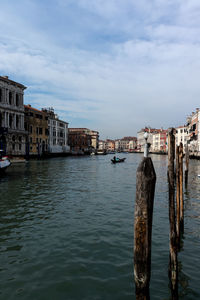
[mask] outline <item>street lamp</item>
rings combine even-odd
[[[144,150],[144,157],[148,157],[148,143],[147,145],[148,134],[146,131],[144,134],[145,143]]]

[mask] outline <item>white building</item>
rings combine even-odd
[[[189,151],[194,153],[199,156],[200,152],[200,112],[198,107],[196,110],[196,112],[192,112],[192,114],[187,118],[188,132],[189,137],[188,139]]]
[[[189,141],[189,131],[188,126],[180,126],[176,128],[176,133],[175,137],[176,141],[176,145],[179,146],[181,142],[183,144],[184,150],[187,144],[187,141]]]
[[[115,140],[115,150],[120,151],[131,151],[135,149],[136,149],[137,145],[137,138],[135,137],[123,137],[125,138]]]
[[[150,145],[149,151],[153,150],[152,149],[153,141],[153,135],[161,130],[159,129],[153,129],[149,127],[149,128],[146,127],[142,129],[137,133],[137,149],[142,152],[144,151],[144,147],[145,143],[144,134],[146,131],[148,134],[148,142]]]
[[[42,109],[42,110],[47,112],[48,116],[48,120],[49,138],[49,152],[54,154],[59,153],[68,153],[70,152],[70,148],[68,144],[68,123],[59,119],[57,115],[54,112],[53,108],[48,108],[50,109]]]
[[[27,136],[24,127],[24,91],[26,88],[25,86],[9,79],[8,76],[0,76],[0,148],[5,150],[8,155],[25,155],[26,137]]]
[[[105,141],[104,140],[100,140],[99,139],[98,150],[105,150]]]

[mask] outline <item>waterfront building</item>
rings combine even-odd
[[[98,142],[99,137],[99,133],[96,131],[91,130],[86,128],[69,128],[69,143],[72,153],[78,153],[76,154],[82,153],[80,154],[88,153],[92,152],[97,149],[98,145],[99,141]]]
[[[26,151],[27,155],[35,156],[38,155],[40,156],[48,151],[48,140],[49,136],[48,129],[48,116],[46,112],[33,108],[30,104],[28,105],[24,105],[25,111],[25,128],[28,133],[28,137]]]
[[[156,133],[155,131],[152,136],[152,142],[151,151],[154,152],[162,152],[166,153],[167,151],[167,130],[159,129],[158,128]]]
[[[106,139],[105,142],[105,150],[109,152],[110,151],[115,151],[115,141],[110,139]]]
[[[5,150],[7,155],[20,156],[25,154],[26,136],[27,136],[26,132],[24,128],[24,91],[26,87],[20,83],[14,81],[9,79],[8,76],[0,76],[0,148]]]
[[[48,118],[48,130],[49,134],[48,143],[48,149],[49,153],[55,154],[64,153],[68,153],[70,152],[70,148],[68,142],[69,131],[68,128],[68,122],[63,121],[59,119],[57,114],[54,113],[54,109],[52,108],[44,108],[43,107],[42,112],[46,114]]]
[[[91,146],[94,151],[95,152],[99,147],[99,133],[98,131],[90,130],[89,134],[91,135]]]
[[[144,133],[147,132],[148,134],[148,142],[150,146],[149,151],[152,151],[153,138],[153,134],[158,133],[160,129],[155,129],[148,127],[146,127],[142,129],[137,133],[137,147],[138,151],[143,152],[144,150],[145,141],[144,137]]]
[[[193,113],[187,118],[188,134],[188,143],[189,151],[196,155],[199,155],[200,153],[200,112],[198,107],[195,112],[191,112]]]
[[[98,150],[105,150],[105,141],[103,140],[99,140]]]
[[[124,137],[121,139],[119,139],[115,140],[115,149],[118,151],[132,151],[136,149],[137,147],[137,139],[136,137],[132,137],[128,136],[130,137]]]
[[[185,126],[180,126],[176,128],[176,133],[175,137],[176,141],[176,145],[179,146],[181,142],[182,143],[184,148],[184,150],[187,144],[188,141],[189,143],[189,129],[187,125],[183,125]]]
[[[129,151],[131,151],[136,150],[137,146],[137,138],[135,137],[130,137],[129,144]]]

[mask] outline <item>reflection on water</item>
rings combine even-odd
[[[59,158],[41,161],[32,161],[25,164],[10,167],[4,177],[0,179],[0,277],[0,299],[110,299],[135,299],[133,279],[133,225],[136,172],[137,167],[142,157],[140,154],[127,154],[126,163],[114,165],[110,163],[111,155],[103,156]],[[190,161],[189,179],[188,188],[185,192],[185,230],[182,242],[182,249],[179,255],[179,287],[180,299],[200,299],[198,277],[200,266],[199,256],[200,246],[200,187],[199,183],[200,161]],[[170,299],[168,283],[169,234],[168,211],[167,156],[152,155],[157,178],[154,206],[152,252],[152,271],[150,291],[151,299]]]

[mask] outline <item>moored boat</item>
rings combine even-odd
[[[4,172],[11,164],[10,159],[9,161],[8,157],[3,155],[3,150],[0,150],[0,172]]]

